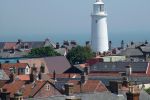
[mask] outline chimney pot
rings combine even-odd
[[[73,89],[74,84],[72,83],[66,83],[65,86],[65,94],[68,96],[74,95],[73,94],[74,87]]]
[[[60,47],[59,42],[57,42],[56,45],[56,49],[59,49]]]
[[[81,83],[84,84],[88,79],[88,74],[87,76],[85,72],[84,71],[81,75]]]
[[[16,92],[14,95],[14,100],[23,100],[23,94],[20,92]]]
[[[128,92],[127,94],[126,92],[127,98],[127,100],[139,100],[140,93],[134,93]]]
[[[126,75],[128,75],[128,76],[132,74],[132,69],[131,65],[127,65],[129,66],[126,66]]]
[[[10,92],[7,91],[7,89],[3,89],[1,93],[1,97],[0,95],[1,100],[10,100]]]

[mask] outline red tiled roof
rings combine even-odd
[[[24,89],[23,96],[23,97],[27,98],[25,97],[33,96],[37,93],[35,92],[38,92],[40,88],[44,85],[46,81],[36,81],[35,83],[31,84],[26,84]]]
[[[4,46],[4,49],[11,49],[16,47],[16,42],[6,42]]]
[[[47,82],[50,82],[48,83],[52,85],[50,86],[54,86],[52,84],[52,82],[48,81],[37,80],[39,81],[36,81],[32,83],[25,83],[25,81],[15,81],[11,83],[8,83],[3,86],[3,89],[7,89],[8,92],[10,92],[10,97],[14,97],[14,93],[19,92],[17,91],[22,91],[24,99],[25,98],[27,98],[31,96],[34,97]],[[53,91],[57,91],[57,93],[60,93],[57,89]]]
[[[27,68],[25,67],[29,64],[25,63],[5,63],[3,64],[2,65],[2,69],[5,69],[3,70],[8,69],[11,67],[22,68]]]
[[[6,89],[9,93],[10,91],[10,97],[13,97],[14,96],[14,92],[15,93],[19,90],[20,90],[22,86],[23,86],[25,82],[23,81],[16,81],[14,82],[5,84],[3,87],[3,89]]]
[[[33,58],[29,59],[22,59],[18,61],[21,63],[29,63],[27,64],[31,67],[33,67],[34,63],[35,64],[35,68],[36,66],[38,73],[40,70],[41,64],[44,64],[45,66],[45,73],[49,73],[48,69],[45,62],[43,58]]]
[[[30,76],[28,75],[17,75],[17,77],[19,80],[26,81],[30,80]]]
[[[67,83],[73,83],[74,85],[74,93],[82,93],[80,92],[85,93],[89,93],[98,92],[102,92],[107,91],[107,89],[104,84],[100,81],[96,80],[88,80],[84,83],[81,85],[81,83],[77,80],[71,80]]]
[[[28,59],[18,60],[22,63],[28,63],[30,67],[31,66],[32,67],[34,63],[36,65],[34,66],[38,69],[36,70],[39,71],[42,63],[45,65],[45,73],[53,73],[54,69],[56,73],[59,74],[63,73],[65,71],[72,66],[70,64],[66,57],[62,56],[53,56],[55,57],[50,57],[38,58],[34,58]]]

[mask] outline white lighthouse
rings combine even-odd
[[[93,5],[93,12],[91,16],[92,18],[92,23],[91,30],[92,34],[91,41],[91,47],[93,51],[94,52],[98,53],[99,52],[104,53],[102,52],[107,52],[109,48],[108,43],[108,38],[107,23],[107,15],[104,9],[104,4],[102,0],[96,0],[96,1]]]

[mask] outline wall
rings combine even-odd
[[[43,97],[47,97],[56,95],[60,95],[60,94],[52,85],[47,82],[42,88],[34,97],[36,98]],[[49,85],[49,90],[47,86]]]

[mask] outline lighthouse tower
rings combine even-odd
[[[109,48],[108,43],[108,38],[107,23],[107,15],[104,9],[104,4],[102,0],[96,0],[96,1],[93,5],[93,12],[91,16],[92,18],[92,23],[91,30],[92,34],[91,39],[91,47],[93,51],[94,52],[98,53],[100,52],[102,53],[108,51]]]

